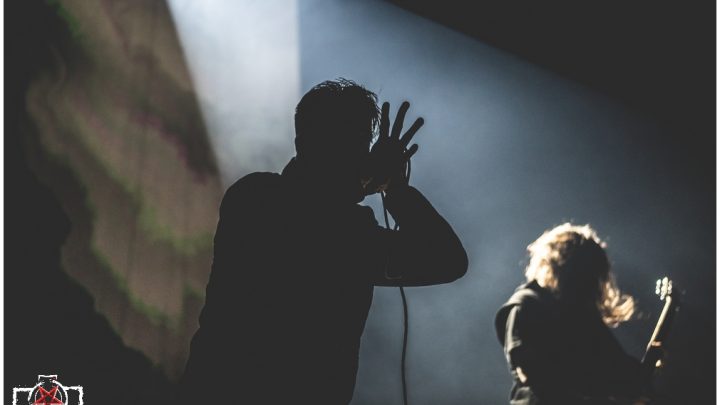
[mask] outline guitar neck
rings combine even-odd
[[[671,325],[674,313],[675,304],[673,298],[669,296],[665,298],[665,303],[659,319],[651,339],[651,342],[656,342],[661,343],[665,341],[669,332]]]
[[[658,367],[658,361],[662,359],[662,351],[661,347],[666,339],[670,329],[674,316],[676,304],[672,296],[667,296],[665,299],[665,303],[657,324],[647,347],[645,355],[642,360],[642,363],[652,370]]]

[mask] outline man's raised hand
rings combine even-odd
[[[424,123],[423,118],[418,118],[406,132],[401,136],[405,116],[410,105],[406,100],[400,107],[390,133],[389,103],[383,103],[381,111],[381,119],[378,139],[372,148],[370,154],[371,178],[366,187],[368,194],[383,191],[389,191],[398,186],[407,184],[407,179],[405,175],[408,161],[418,151],[418,145],[414,144],[408,148],[411,140]]]

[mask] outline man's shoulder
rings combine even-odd
[[[253,192],[261,192],[259,191],[274,189],[280,187],[281,182],[281,178],[280,174],[271,172],[253,172],[242,177],[233,183],[226,191],[226,196],[230,194]]]
[[[518,287],[505,304],[500,308],[496,314],[495,323],[496,331],[502,344],[505,331],[505,324],[510,312],[514,308],[519,308],[520,318],[527,319],[533,319],[536,321],[541,322],[546,319],[552,308],[554,300],[549,292],[541,287],[534,280]]]
[[[508,305],[514,305],[531,306],[540,305],[549,301],[548,291],[539,286],[536,281],[531,281],[518,287],[506,303]]]
[[[222,200],[221,206],[236,206],[239,204],[254,204],[271,197],[282,187],[281,177],[279,174],[270,172],[255,172],[246,175],[239,179],[228,188],[225,193]]]

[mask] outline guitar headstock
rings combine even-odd
[[[664,300],[668,297],[673,297],[673,285],[672,281],[666,276],[661,279],[657,279],[656,284],[655,293],[659,296],[660,300]]]

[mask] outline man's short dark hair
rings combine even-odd
[[[380,111],[377,104],[377,95],[351,80],[341,78],[325,81],[315,86],[303,96],[296,108],[295,115],[296,138],[317,137],[322,143],[322,138],[337,135],[337,131],[354,127],[367,132],[368,140],[368,146],[372,141],[380,120]]]

